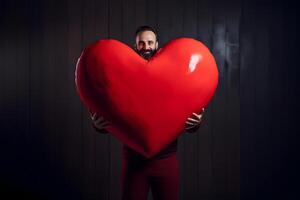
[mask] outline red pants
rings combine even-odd
[[[152,195],[154,200],[179,200],[179,172],[178,161],[175,153],[168,157],[160,159],[130,159],[123,156],[122,161],[122,178],[121,182],[122,188],[122,200],[147,200],[149,189],[151,186]]]

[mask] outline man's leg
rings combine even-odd
[[[149,169],[150,178],[150,182],[153,198],[155,200],[178,200],[179,198],[179,168],[178,161],[175,152],[174,155],[169,156],[169,157],[157,160],[151,162],[150,171]]]
[[[149,190],[149,186],[147,176],[146,164],[142,161],[138,160],[132,160],[124,158],[122,160],[122,178],[121,182],[122,188],[122,200],[147,200],[147,198]]]

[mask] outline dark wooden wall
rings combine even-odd
[[[79,100],[75,90],[74,79],[75,65],[81,51],[86,45],[102,38],[116,38],[130,45],[134,42],[134,32],[137,26],[147,24],[158,28],[161,47],[170,40],[182,36],[196,38],[206,44],[215,56],[217,61],[220,75],[219,84],[215,97],[206,110],[202,127],[193,135],[183,134],[179,139],[178,155],[181,175],[180,199],[222,200],[255,199],[270,199],[274,197],[291,197],[296,194],[296,187],[293,183],[296,179],[294,173],[297,169],[293,161],[300,157],[296,155],[297,115],[297,77],[298,35],[296,5],[286,1],[204,0],[76,0],[50,0],[46,1],[32,0],[10,0],[0,2],[0,123],[1,140],[0,195],[8,194],[11,199],[18,197],[29,197],[33,199],[110,199],[115,200],[120,199],[121,145],[113,136],[97,134],[92,128],[88,112]]]

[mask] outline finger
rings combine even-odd
[[[198,115],[197,113],[193,113],[193,115],[197,117],[197,119],[201,119],[203,115],[204,114],[200,114]]]
[[[201,118],[203,115],[203,113],[197,114],[198,113],[194,113],[192,114],[198,118]]]
[[[105,120],[101,115],[100,117],[99,117],[93,121],[95,121],[95,123],[100,123]]]
[[[91,115],[91,119],[94,120],[95,118],[96,113],[92,113]]]
[[[192,115],[198,118],[200,118],[201,114],[193,113],[192,114]]]
[[[93,120],[97,120],[99,117],[100,116],[96,113],[94,113],[94,115]]]
[[[107,127],[109,124],[105,122],[104,123],[96,124],[93,125],[98,129],[103,129],[107,128]]]
[[[185,124],[191,125],[194,126],[195,124],[191,122],[186,121]]]
[[[104,121],[98,125],[102,126],[106,126],[110,124],[108,121]]]
[[[107,120],[102,117],[100,118],[95,121],[93,121],[97,124],[109,123]]]
[[[188,121],[199,123],[200,123],[200,121],[192,118],[188,118]]]
[[[188,130],[194,128],[196,126],[188,126],[184,129]]]
[[[203,115],[204,111],[205,113],[205,108],[202,108],[199,114],[199,115]]]

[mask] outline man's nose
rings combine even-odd
[[[150,48],[151,47],[147,44],[146,43],[143,47],[144,50],[149,50]]]

